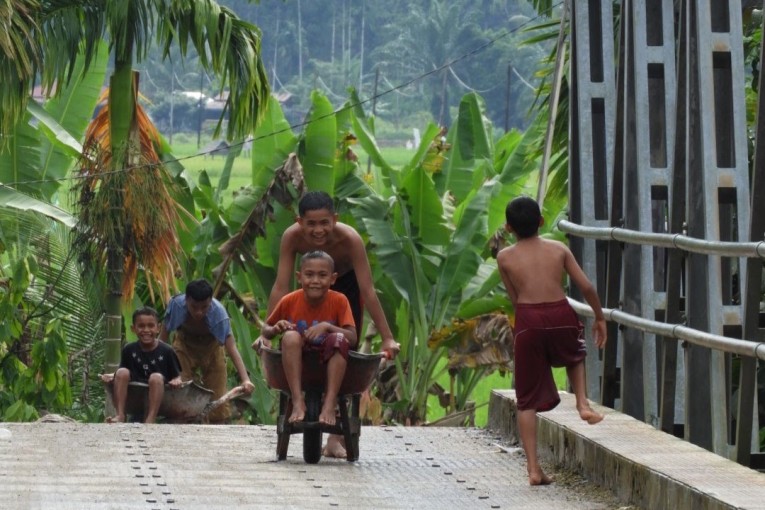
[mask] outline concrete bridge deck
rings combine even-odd
[[[288,460],[276,462],[274,426],[120,425],[39,423],[33,424],[0,424],[0,498],[0,508],[17,509],[274,509],[297,508],[452,509],[459,508],[482,509],[504,508],[523,509],[611,509],[620,507],[612,497],[578,491],[565,484],[538,489],[527,486],[524,459],[521,453],[497,447],[495,436],[478,429],[367,427],[362,431],[360,460],[354,463],[336,459],[324,459],[317,465],[306,465],[302,459],[301,436],[292,436]]]
[[[326,458],[316,465],[303,464],[301,435],[293,436],[287,461],[275,461],[276,432],[274,426],[225,426],[47,423],[0,423],[0,509],[208,509],[269,508],[494,509],[653,509],[765,508],[765,476],[660,432],[610,409],[604,423],[592,427],[582,423],[565,395],[562,406],[540,417],[540,450],[558,481],[550,487],[528,487],[523,453],[502,442],[498,432],[473,429],[394,427],[365,427],[362,434],[360,460],[355,463]],[[512,392],[496,392],[491,402],[490,421],[506,434],[511,434]],[[594,483],[551,466],[566,464],[610,490],[598,489]]]

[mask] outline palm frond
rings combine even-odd
[[[69,82],[75,73],[77,60],[81,58],[86,73],[98,53],[99,46],[103,43],[105,27],[105,11],[100,0],[43,0],[38,15],[39,32],[38,36],[42,46],[43,58],[41,69],[42,86],[46,96],[57,94],[58,90]]]
[[[35,252],[38,264],[34,285],[28,290],[28,298],[36,305],[31,313],[47,318],[58,316],[66,337],[69,363],[67,370],[73,394],[82,405],[89,404],[96,369],[103,365],[104,313],[100,298],[103,294],[97,278],[89,273],[91,268],[82,268],[78,265],[72,243],[72,231],[59,225],[55,225],[46,232],[41,229],[32,240],[31,247]]]
[[[23,117],[30,89],[41,61],[42,50],[34,34],[37,29],[34,13],[40,8],[36,0],[0,0],[0,76],[4,76],[0,83],[0,140],[7,140],[7,136],[19,120]]]
[[[228,113],[227,138],[232,139],[246,137],[265,112],[270,92],[267,76],[261,57],[261,34],[259,28],[239,18],[231,9],[218,5],[214,0],[200,0],[193,2],[170,2],[160,5],[158,14],[159,24],[158,37],[163,43],[165,57],[169,54],[172,42],[177,41],[184,57],[190,43],[194,46],[205,69],[213,72],[220,77],[221,92],[227,87],[230,91],[214,136],[218,136],[221,130],[223,117]]]

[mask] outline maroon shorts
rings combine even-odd
[[[350,346],[346,337],[341,333],[331,333],[318,343],[312,343],[310,340],[304,339],[303,350],[316,351],[320,353],[320,359],[322,363],[327,363],[336,352],[339,352],[344,359],[348,360],[348,353]]]
[[[567,299],[556,302],[531,304],[523,303],[515,305],[516,318],[514,328],[515,384],[518,410],[547,411],[557,406],[560,400],[552,373],[552,367],[569,367],[582,361],[586,355],[582,325]]]

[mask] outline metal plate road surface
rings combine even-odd
[[[394,427],[365,427],[362,432],[359,461],[352,463],[337,459],[323,459],[316,466],[303,463],[301,435],[292,436],[288,460],[277,462],[275,453],[276,435],[274,426],[231,426],[47,423],[23,424],[0,423],[0,508],[6,509],[270,509],[301,508],[448,509],[595,509],[618,508],[618,504],[601,495],[589,500],[565,484],[531,488],[527,484],[525,460],[520,452],[499,447],[496,437],[478,429]]]

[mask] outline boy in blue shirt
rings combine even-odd
[[[196,371],[200,372],[203,385],[213,391],[213,399],[218,399],[226,393],[227,375],[225,353],[230,357],[239,376],[245,394],[251,394],[254,390],[233,336],[227,311],[219,301],[213,297],[213,288],[204,278],[187,283],[185,294],[174,296],[168,304],[160,334],[160,339],[167,342],[171,333],[175,332],[173,346],[179,358],[183,380],[192,380]],[[209,414],[210,423],[223,423],[230,417],[229,406],[220,406]]]

